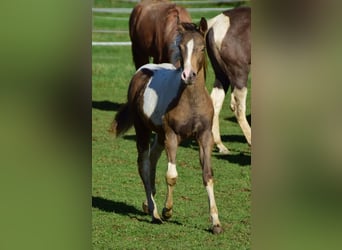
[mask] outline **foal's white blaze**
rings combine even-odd
[[[215,43],[218,49],[220,50],[221,48],[222,42],[230,26],[230,18],[222,13],[217,16],[213,18],[208,21],[208,30],[211,26],[213,29]]]
[[[185,74],[186,78],[187,77],[190,75],[191,69],[192,68],[191,65],[191,59],[193,51],[194,45],[194,40],[192,39],[188,41],[186,45],[187,50],[187,54],[186,61],[184,63],[184,70],[183,70]]]
[[[181,71],[177,70],[172,64],[165,63],[163,64],[148,64],[141,67],[153,71],[153,75],[147,84],[143,97],[144,102],[143,105],[143,110],[145,115],[152,120],[155,125],[162,125],[162,117],[165,113],[168,107],[171,102],[177,95],[181,82],[180,80],[181,76]]]

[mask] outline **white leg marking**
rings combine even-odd
[[[214,110],[213,125],[212,130],[215,144],[216,144],[218,148],[220,153],[229,153],[229,151],[223,144],[221,140],[219,125],[219,115],[222,108],[223,102],[224,102],[225,94],[224,90],[216,87],[214,87],[211,93],[211,98],[213,102]]]
[[[168,165],[167,174],[166,172],[166,177],[169,179],[177,178],[178,174],[176,169],[176,165],[172,163],[169,162]]]
[[[146,190],[147,202],[148,206],[148,210],[151,211],[154,219],[160,220],[160,217],[158,213],[157,208],[155,201],[153,197],[153,193],[151,188],[150,173],[150,161],[149,157],[150,153],[149,150],[146,150],[143,154],[143,160],[142,165],[143,163],[143,173],[144,183],[147,187]]]
[[[248,91],[246,87],[245,87],[241,89],[235,88],[232,94],[231,105],[231,107],[234,106],[234,109],[232,109],[234,112],[238,122],[246,138],[249,145],[251,145],[251,130],[250,126],[247,121],[246,116],[246,105],[247,91]]]
[[[212,223],[215,227],[215,225],[220,225],[220,222],[218,216],[218,211],[216,205],[214,194],[213,180],[209,180],[207,184],[206,189],[208,194],[209,202],[210,215],[211,217]]]

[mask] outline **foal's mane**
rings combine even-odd
[[[183,36],[184,31],[185,32],[196,32],[201,33],[198,26],[194,23],[186,23],[182,22],[184,23],[180,23],[178,28],[178,32],[175,38],[170,47],[171,47],[172,52],[171,57],[171,62],[172,64],[180,67],[180,64],[177,63],[179,63],[181,59],[181,55],[179,47]],[[204,54],[204,62],[203,66],[205,78],[206,78],[207,64],[207,57],[205,52]],[[204,39],[205,42],[205,36],[203,39]]]

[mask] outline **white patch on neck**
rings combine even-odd
[[[184,65],[184,69],[191,69],[191,59],[193,51],[194,45],[194,40],[192,39],[188,41],[186,46],[187,48],[187,57],[186,61]]]
[[[143,111],[146,116],[152,120],[155,125],[162,125],[162,118],[172,100],[177,96],[179,88],[181,84],[181,71],[176,69],[172,64],[165,63],[163,64],[149,64],[145,65],[140,68],[145,68],[153,71],[153,75],[148,82],[145,90],[143,96],[144,103],[143,104]]]
[[[222,42],[230,26],[230,21],[229,16],[227,16],[222,13],[213,18],[208,21],[208,29],[210,29],[212,27],[213,30],[215,43],[218,49],[221,50]]]

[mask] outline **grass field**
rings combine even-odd
[[[143,214],[140,206],[145,198],[143,186],[137,171],[136,158],[135,137],[133,128],[122,138],[113,138],[107,131],[111,122],[121,103],[125,102],[129,80],[135,71],[129,46],[100,47],[94,46],[92,50],[92,85],[92,195],[93,249],[246,249],[250,249],[251,219],[250,215],[251,197],[251,157],[250,150],[234,117],[229,108],[229,95],[227,95],[220,119],[222,139],[232,152],[232,155],[221,155],[214,151],[212,157],[212,161],[215,177],[215,193],[220,219],[224,229],[224,234],[215,236],[208,232],[210,225],[206,190],[202,185],[201,170],[198,157],[198,146],[192,139],[182,143],[177,152],[177,168],[179,176],[174,195],[174,214],[170,221],[160,225],[154,225],[150,223],[150,216]],[[93,30],[128,31],[128,14],[113,14],[93,13]],[[156,201],[160,212],[163,206],[166,192],[166,185],[164,179],[167,163],[164,153],[158,163],[156,178],[157,192]],[[93,32],[93,41],[129,41],[128,32],[113,33]],[[94,7],[133,7],[132,3],[116,1],[95,1]],[[190,13],[195,23],[202,15],[209,18],[219,13],[212,12],[204,13]],[[210,64],[208,68],[207,87],[210,92],[214,78]],[[250,93],[247,105],[247,114],[250,115]],[[209,5],[214,8],[218,5]]]

